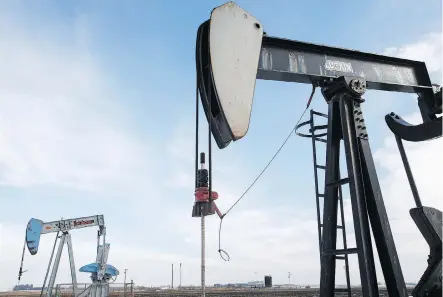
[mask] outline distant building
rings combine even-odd
[[[265,282],[263,281],[251,281],[253,282],[249,282],[248,285],[249,287],[254,288],[261,288],[265,287]]]
[[[18,285],[14,286],[13,291],[26,290],[31,290],[33,289],[33,285],[31,284],[20,284],[22,285]]]
[[[219,284],[214,284],[213,287],[216,288],[260,288],[265,287],[264,282],[262,281],[250,281],[252,282],[244,283],[237,283]]]

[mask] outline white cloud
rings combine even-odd
[[[146,148],[139,142],[124,130],[125,120],[124,110],[119,108],[120,116],[116,115],[117,110],[110,92],[106,86],[104,72],[80,42],[78,33],[74,47],[65,45],[61,42],[38,35],[34,36],[18,29],[17,32],[0,30],[0,111],[0,181],[3,185],[22,186],[45,184],[53,184],[90,189],[102,188],[117,183],[139,181],[138,175],[146,175],[141,171],[146,165]]]
[[[392,56],[396,56],[402,58],[412,59],[425,62],[429,72],[434,72],[441,71],[442,63],[442,54],[443,50],[442,45],[442,32],[436,32],[425,35],[419,41],[401,46],[397,47],[390,47],[385,50],[384,54]]]

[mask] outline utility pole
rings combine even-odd
[[[127,290],[127,286],[126,282],[127,270],[129,269],[124,269],[124,296],[126,297]]]
[[[182,263],[180,263],[180,267],[179,274],[180,279],[179,282],[180,282],[179,285],[180,289],[182,285]]]
[[[171,287],[173,290],[174,286],[174,264],[172,264],[172,271],[171,269],[172,274]]]
[[[288,272],[288,276],[289,284],[291,284],[291,274],[292,276],[291,272]]]
[[[133,292],[134,287],[134,283],[132,279],[131,280],[131,289],[130,294],[131,292],[131,297],[134,297],[134,290]]]

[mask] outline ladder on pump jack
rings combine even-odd
[[[325,197],[324,193],[320,192],[319,178],[318,175],[320,170],[326,170],[326,166],[318,163],[317,158],[317,143],[327,143],[327,132],[319,133],[315,133],[318,131],[327,130],[327,125],[315,125],[315,118],[319,117],[327,119],[328,115],[310,109],[310,119],[299,124],[296,128],[296,135],[307,138],[311,138],[312,142],[314,178],[314,184],[316,200],[316,209],[320,257],[322,254],[322,233],[323,225],[321,216],[320,205],[321,198]],[[347,242],[345,221],[344,212],[342,188],[342,183],[337,183],[327,186],[338,186],[338,197],[340,212],[341,225],[337,225],[337,229],[342,230],[342,236],[343,250],[336,250],[332,253],[336,255],[335,260],[344,260],[345,266],[344,264],[346,283],[346,288],[336,288],[335,293],[346,293],[350,297],[352,296],[351,291],[348,254],[356,253],[356,249],[347,249]],[[309,134],[304,134],[297,131],[301,126],[309,125]],[[344,178],[344,182],[348,181]]]

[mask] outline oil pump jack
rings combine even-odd
[[[318,86],[328,106],[328,114],[322,114],[311,110],[311,120],[300,124],[296,129],[309,124],[311,134],[304,134],[297,131],[298,135],[312,138],[312,143],[321,142],[326,143],[326,165],[314,164],[316,177],[318,168],[325,170],[325,185],[323,194],[316,192],[318,208],[318,197],[324,198],[322,224],[319,216],[320,278],[320,297],[333,296],[338,291],[335,287],[336,260],[347,259],[348,254],[357,254],[362,292],[365,297],[379,296],[370,231],[371,227],[389,297],[407,297],[408,293],[394,242],[369,143],[362,107],[365,100],[363,96],[368,89],[409,93],[416,93],[423,123],[413,126],[393,112],[385,116],[386,123],[396,138],[399,150],[417,207],[410,210],[410,214],[430,248],[428,267],[412,292],[413,296],[442,296],[442,214],[440,210],[422,205],[403,146],[403,140],[416,142],[427,141],[442,136],[442,88],[432,84],[424,62],[403,59],[326,46],[268,36],[263,30],[263,26],[255,17],[231,1],[212,10],[210,19],[201,24],[197,31],[196,53],[197,88],[209,125],[209,140],[213,136],[219,148],[224,150],[231,142],[241,140],[248,132],[256,79],[312,84],[314,91]],[[336,249],[339,205],[341,201],[341,187],[344,183],[349,185],[356,242],[356,248]],[[211,181],[209,176],[209,189],[206,200],[196,201],[201,212],[194,211],[194,216],[214,215]],[[339,154],[342,139],[346,158],[347,177],[340,177]],[[327,118],[327,125],[315,126],[312,119],[316,114]],[[351,297],[351,291],[348,286],[347,292]],[[211,160],[209,148],[209,165]]]
[[[74,297],[107,297],[109,290],[109,282],[113,277],[117,277],[119,271],[113,266],[107,263],[110,244],[105,242],[106,230],[103,214],[93,216],[70,219],[63,219],[56,221],[46,222],[33,218],[28,222],[26,230],[25,242],[18,279],[19,281],[23,273],[23,263],[25,248],[26,245],[31,255],[36,255],[39,249],[41,234],[56,233],[55,241],[41,292],[40,297],[42,297],[45,287],[48,275],[50,270],[55,249],[58,240],[60,240],[48,284],[45,296],[50,297],[54,296],[53,290],[63,249],[66,243],[68,250],[68,254],[71,273],[73,294]],[[70,230],[98,226],[97,237],[96,262],[83,266],[78,270],[81,272],[91,273],[92,284],[80,292],[77,285],[77,281],[73,249]]]

